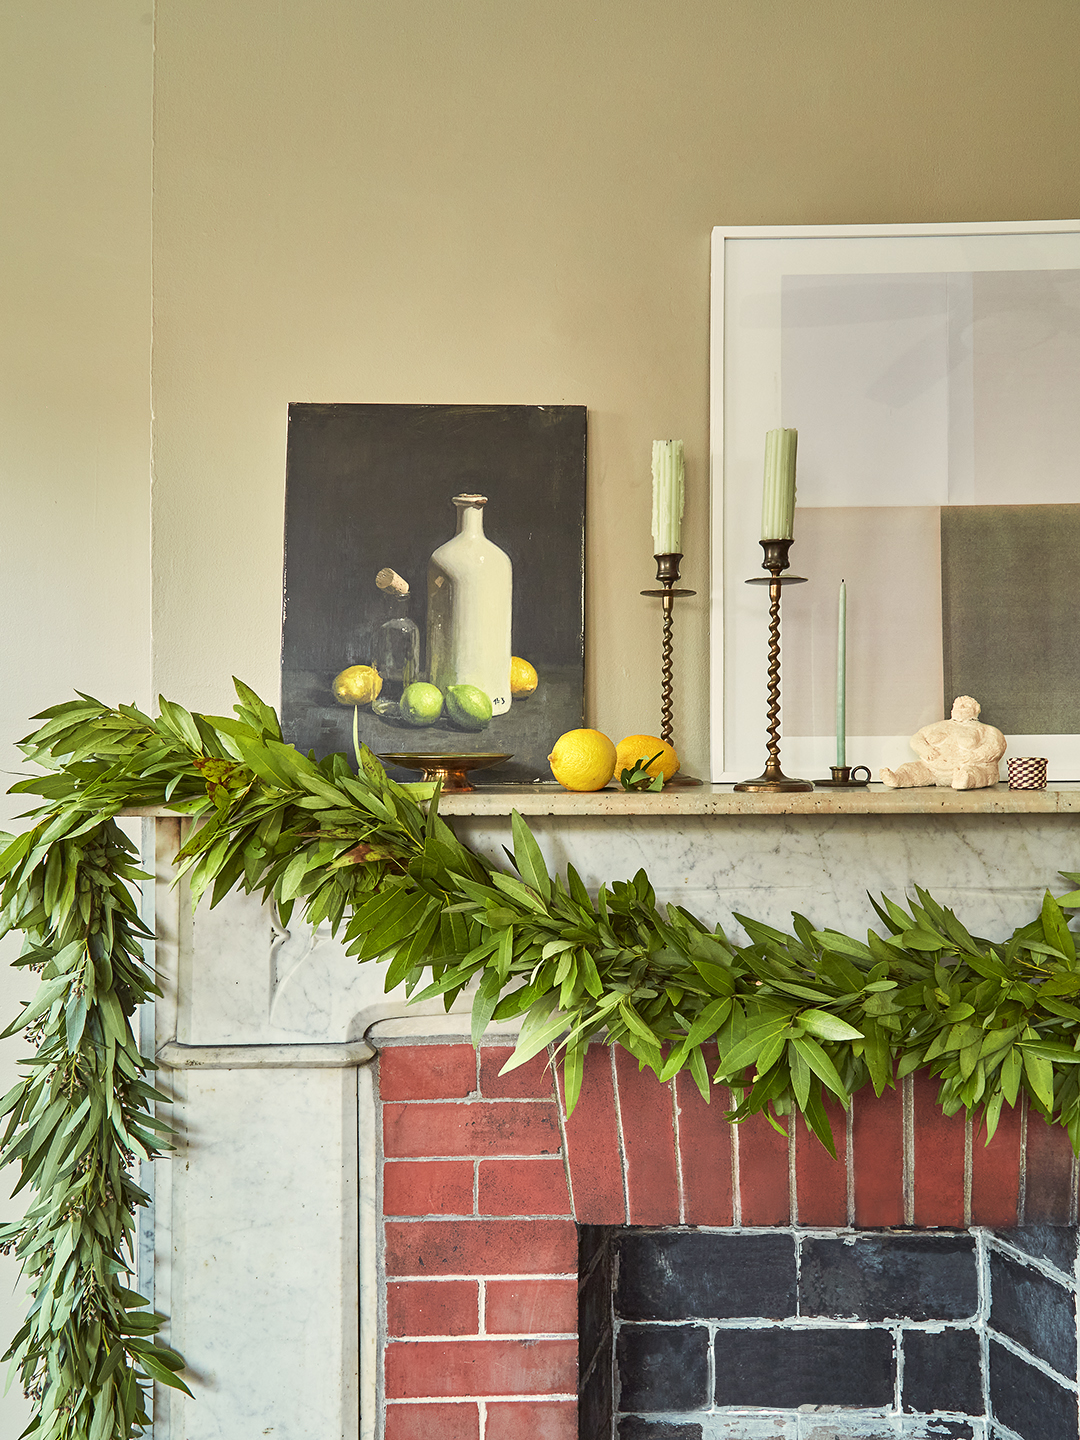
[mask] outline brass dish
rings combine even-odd
[[[512,754],[493,753],[454,754],[423,752],[379,753],[379,760],[411,770],[421,770],[425,781],[441,781],[443,792],[472,792],[476,787],[468,781],[467,772],[500,764],[512,758]]]

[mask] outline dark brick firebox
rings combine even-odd
[[[951,1231],[760,1230],[581,1226],[580,1348],[582,1382],[579,1415],[581,1440],[923,1440],[1078,1440],[1076,1293],[1077,1228],[1036,1225],[997,1232],[981,1228]]]

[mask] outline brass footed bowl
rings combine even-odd
[[[476,790],[467,777],[467,772],[500,764],[513,757],[507,753],[488,753],[454,754],[423,752],[395,752],[391,753],[379,753],[378,759],[411,770],[421,770],[423,781],[441,781],[443,792],[466,792]]]

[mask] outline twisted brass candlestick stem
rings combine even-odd
[[[805,582],[803,577],[781,575],[789,566],[790,539],[770,539],[760,541],[764,552],[763,567],[770,572],[770,578],[755,577],[745,583],[769,585],[770,602],[767,728],[768,739],[766,764],[761,776],[735,784],[734,790],[744,792],[801,792],[814,790],[812,782],[785,776],[780,766],[779,751],[780,679],[780,608],[782,585]]]
[[[662,582],[663,589],[642,590],[641,595],[661,598],[663,611],[661,701],[661,723],[660,738],[669,745],[673,745],[673,623],[674,599],[678,597],[687,597],[696,594],[694,590],[672,588],[680,577],[679,563],[683,557],[681,553],[666,553],[654,556],[657,564],[657,579]]]

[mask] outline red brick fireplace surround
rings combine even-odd
[[[839,1157],[835,1162],[799,1122],[786,1139],[759,1116],[735,1128],[725,1120],[726,1092],[706,1105],[688,1075],[663,1086],[620,1048],[591,1047],[579,1105],[567,1121],[546,1054],[501,1078],[498,1072],[511,1051],[502,1044],[386,1042],[379,1056],[382,1152],[385,1440],[577,1440],[579,1226],[701,1227],[729,1232],[768,1226],[855,1230],[1075,1225],[1076,1167],[1064,1132],[1020,1111],[1006,1111],[990,1146],[960,1116],[945,1118],[935,1105],[936,1081],[921,1075],[877,1099],[870,1090],[857,1095],[848,1118],[837,1106],[833,1118]]]

